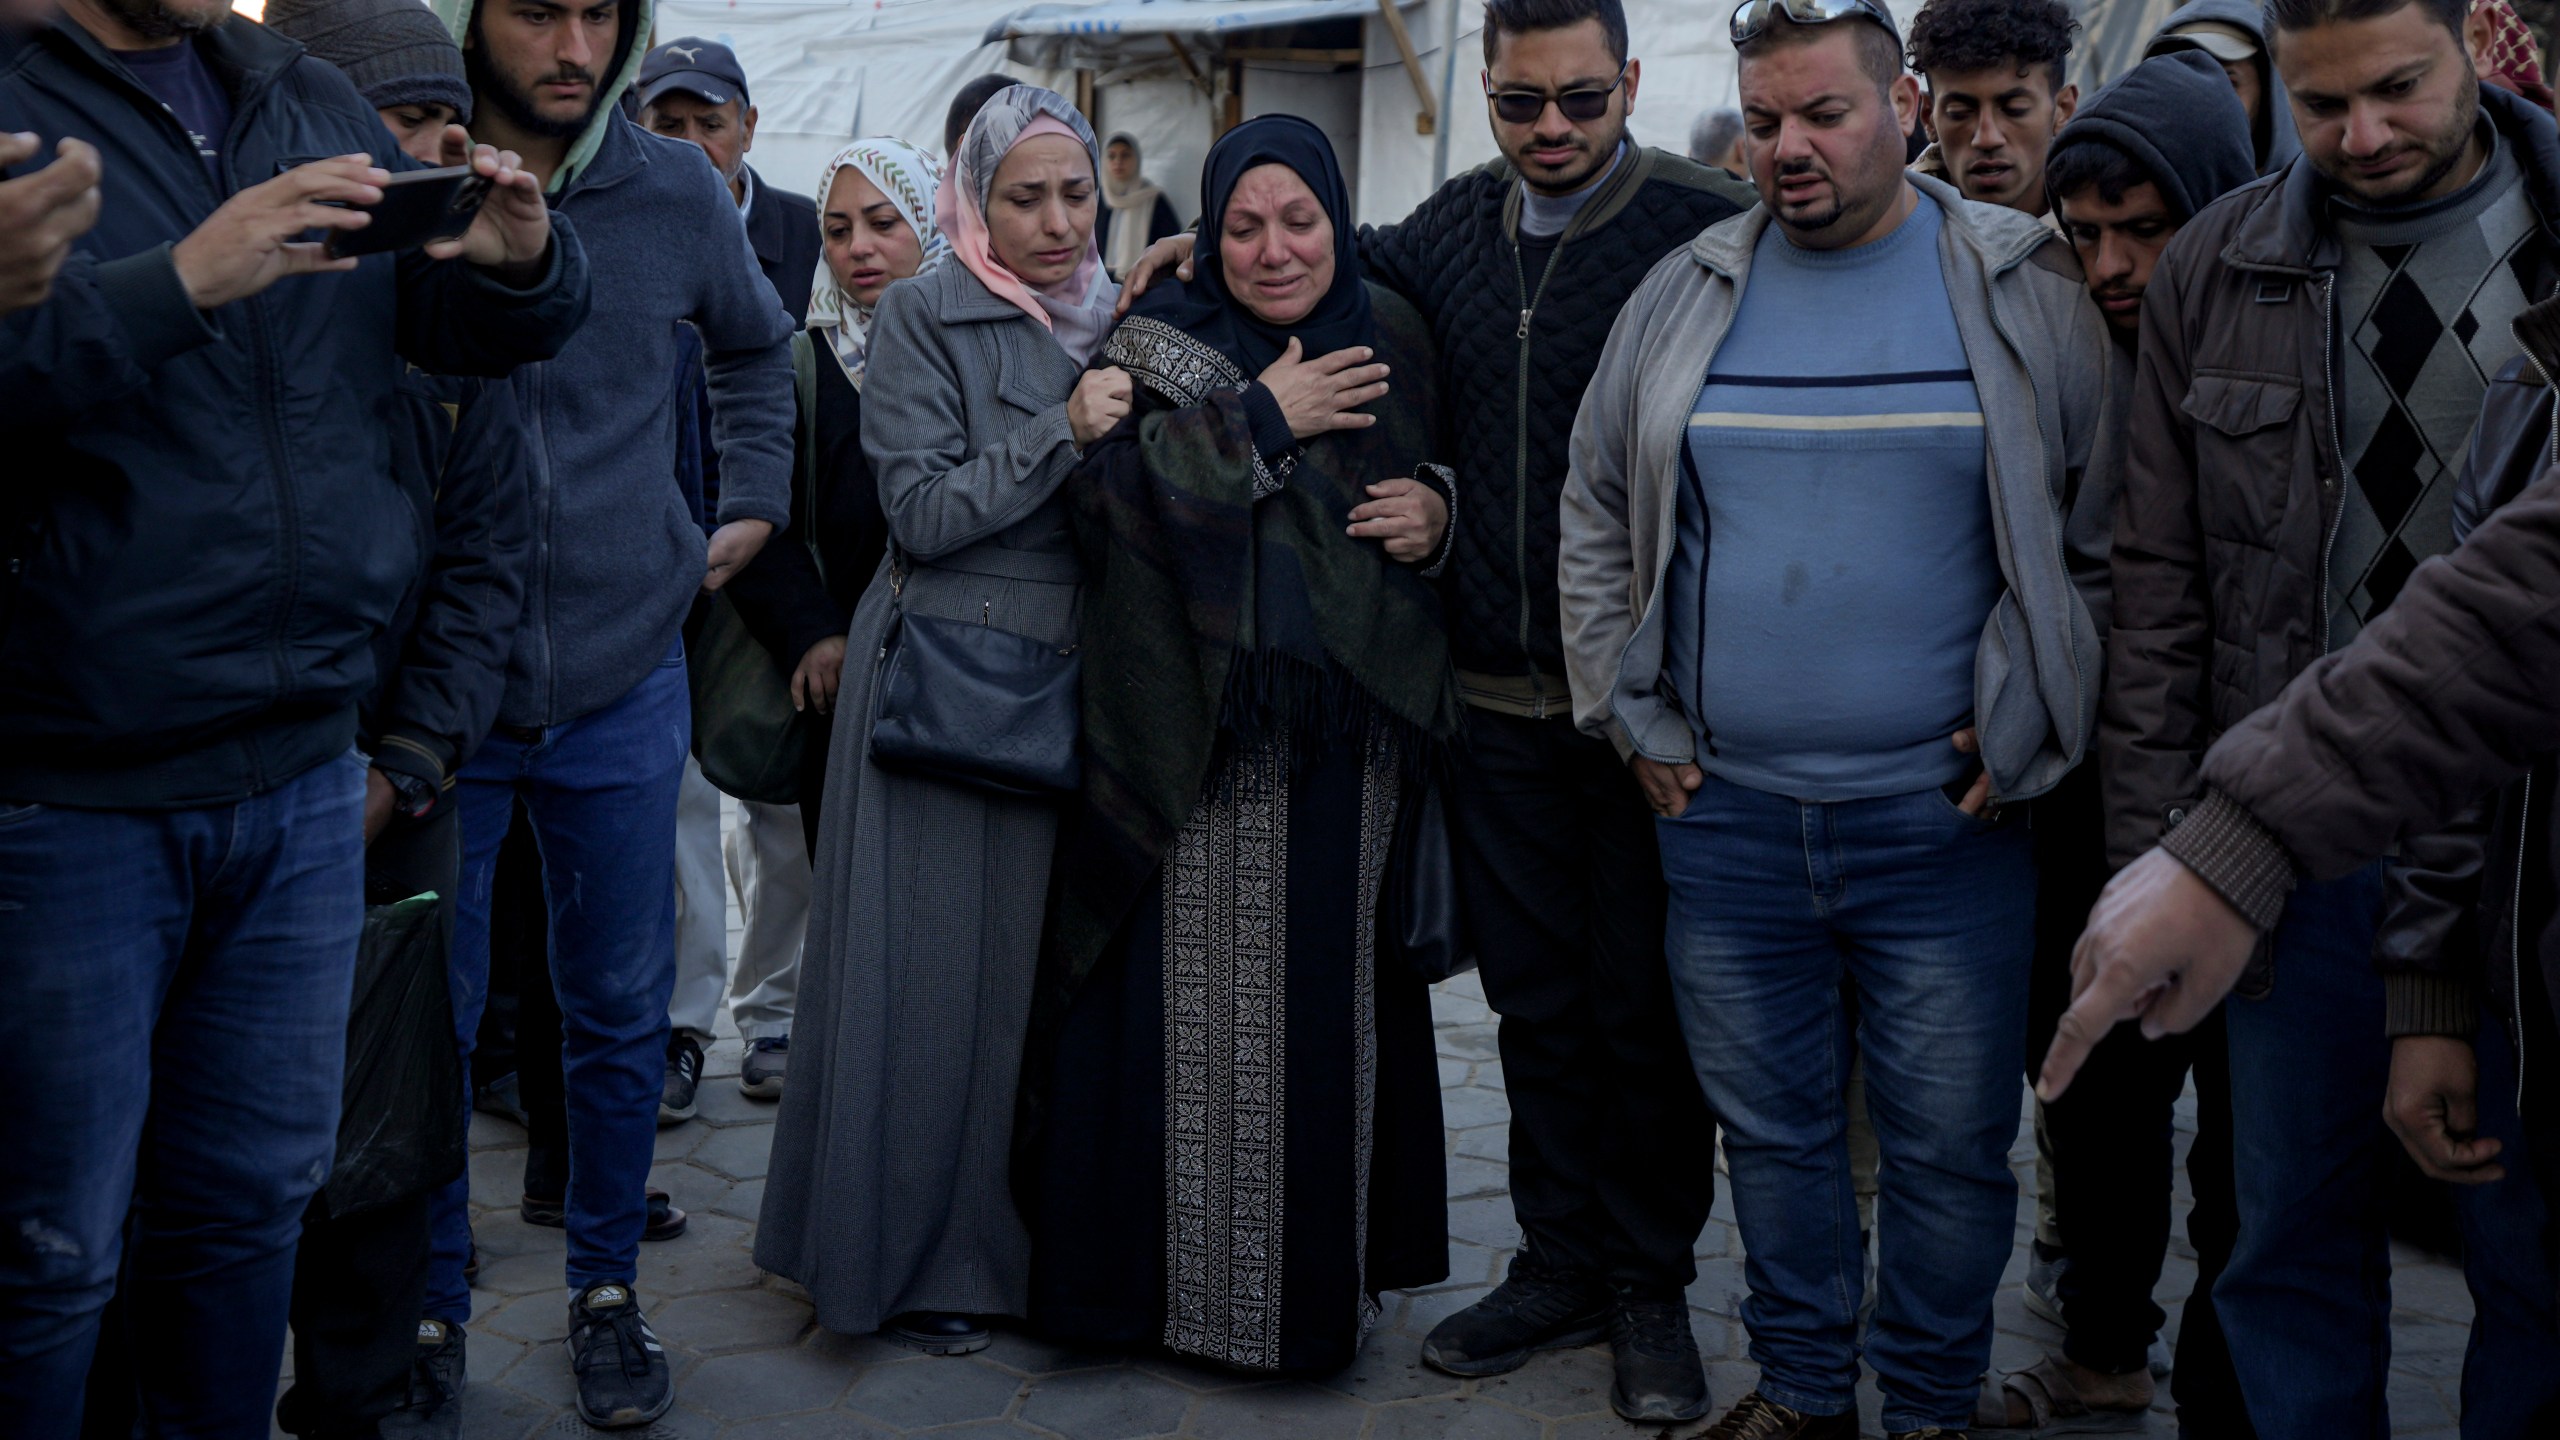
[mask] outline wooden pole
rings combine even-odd
[[[1377,0],[1379,13],[1397,48],[1403,65],[1420,103],[1415,125],[1418,135],[1435,134],[1437,116],[1437,101],[1423,71],[1409,32],[1397,8],[1397,0]]]

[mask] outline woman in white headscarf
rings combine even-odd
[[[875,756],[875,662],[892,630],[926,618],[962,622],[1059,648],[1073,647],[1080,575],[1061,489],[1079,454],[1129,411],[1127,374],[1086,368],[1108,329],[1117,294],[1092,243],[1101,148],[1074,105],[1051,91],[1017,84],[985,102],[935,193],[932,219],[953,260],[893,287],[859,327],[839,321],[827,334],[844,375],[861,374],[861,438],[893,553],[853,612],[818,839],[793,1041],[755,1249],[756,1263],[805,1287],[825,1328],[843,1333],[874,1332],[930,1354],[966,1354],[990,1343],[984,1317],[1025,1313],[1030,1244],[1009,1190],[1009,1149],[1059,808],[1054,799],[998,791]]]
[[[847,145],[826,164],[818,190],[823,251],[813,279],[806,334],[794,343],[811,349],[814,413],[800,416],[799,442],[813,450],[794,471],[793,513],[807,527],[798,544],[774,544],[726,590],[749,629],[791,674],[794,704],[824,716],[831,713],[845,663],[848,622],[884,556],[887,531],[874,474],[861,446],[861,402],[873,315],[889,285],[931,270],[952,254],[932,211],[942,169],[933,156],[892,137],[871,137]],[[831,724],[820,724],[805,755],[799,809],[811,854],[815,854]]]
[[[1142,174],[1140,149],[1134,137],[1126,132],[1115,133],[1105,145],[1102,180],[1103,208],[1096,231],[1106,269],[1115,278],[1125,277],[1153,242],[1180,231],[1177,215],[1162,190]]]

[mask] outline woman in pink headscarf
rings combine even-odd
[[[1008,1155],[1058,811],[1056,803],[874,763],[875,669],[896,608],[1072,647],[1080,576],[1060,489],[1083,449],[1128,414],[1132,388],[1123,370],[1086,371],[1118,298],[1093,244],[1099,169],[1093,132],[1068,101],[1048,90],[1018,85],[991,98],[971,126],[933,203],[955,259],[887,288],[867,326],[860,442],[874,474],[892,550],[852,618],[822,807],[790,1080],[784,1092],[756,1249],[758,1264],[802,1283],[829,1330],[886,1335],[930,1354],[964,1354],[990,1343],[982,1317],[1025,1312],[1030,1245],[1011,1196]]]

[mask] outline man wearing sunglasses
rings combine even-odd
[[[2120,360],[2068,247],[2034,219],[1905,171],[1903,140],[1921,98],[1882,0],[1748,0],[1732,17],[1750,172],[1763,203],[1659,263],[1625,308],[1579,413],[1561,516],[1560,599],[1577,723],[1624,755],[1652,802],[1671,903],[1666,951],[1673,990],[1701,1086],[1721,1125],[1750,1293],[1743,1310],[1759,1387],[1705,1434],[1713,1440],[1855,1440],[1864,1260],[1847,1143],[1845,1089],[1856,1054],[1881,1151],[1878,1298],[1864,1344],[1895,1440],[1964,1436],[1991,1352],[1993,1297],[2011,1250],[2017,1191],[2006,1157],[2017,1132],[2037,883],[2025,808],[2083,757],[2095,711],[2107,528],[2121,420],[2110,412]]]
[[[1467,924],[1498,1030],[1512,1117],[1508,1148],[1514,1209],[1525,1240],[1501,1286],[1430,1333],[1421,1358],[1446,1373],[1477,1378],[1513,1371],[1539,1350],[1610,1338],[1616,1371],[1612,1406],[1628,1420],[1670,1423],[1704,1416],[1710,1399],[1683,1297],[1713,1195],[1712,1130],[1673,1016],[1661,941],[1666,902],[1652,822],[1641,793],[1612,748],[1572,727],[1556,589],[1557,520],[1574,414],[1621,306],[1653,263],[1755,199],[1731,177],[1629,137],[1641,75],[1619,0],[1486,0],[1484,87],[1501,159],[1454,178],[1400,223],[1361,231],[1367,275],[1408,297],[1434,326],[1443,412],[1466,417],[1451,440],[1471,490],[1444,587],[1446,620],[1470,719],[1449,803]],[[1189,236],[1151,250],[1125,287],[1133,297],[1158,267],[1187,259]]]

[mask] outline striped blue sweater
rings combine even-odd
[[[1760,240],[1736,317],[1710,368],[1690,422],[1677,543],[1667,590],[1669,681],[1699,737],[1700,764],[1719,779],[1807,801],[1838,801],[1906,793],[1951,782],[1968,768],[1949,736],[1971,722],[1976,645],[2004,585],[1995,550],[1984,457],[1983,418],[1945,287],[1939,252],[1942,211],[1924,195],[1910,217],[1885,238],[1843,251],[1802,250],[1772,224]]]

